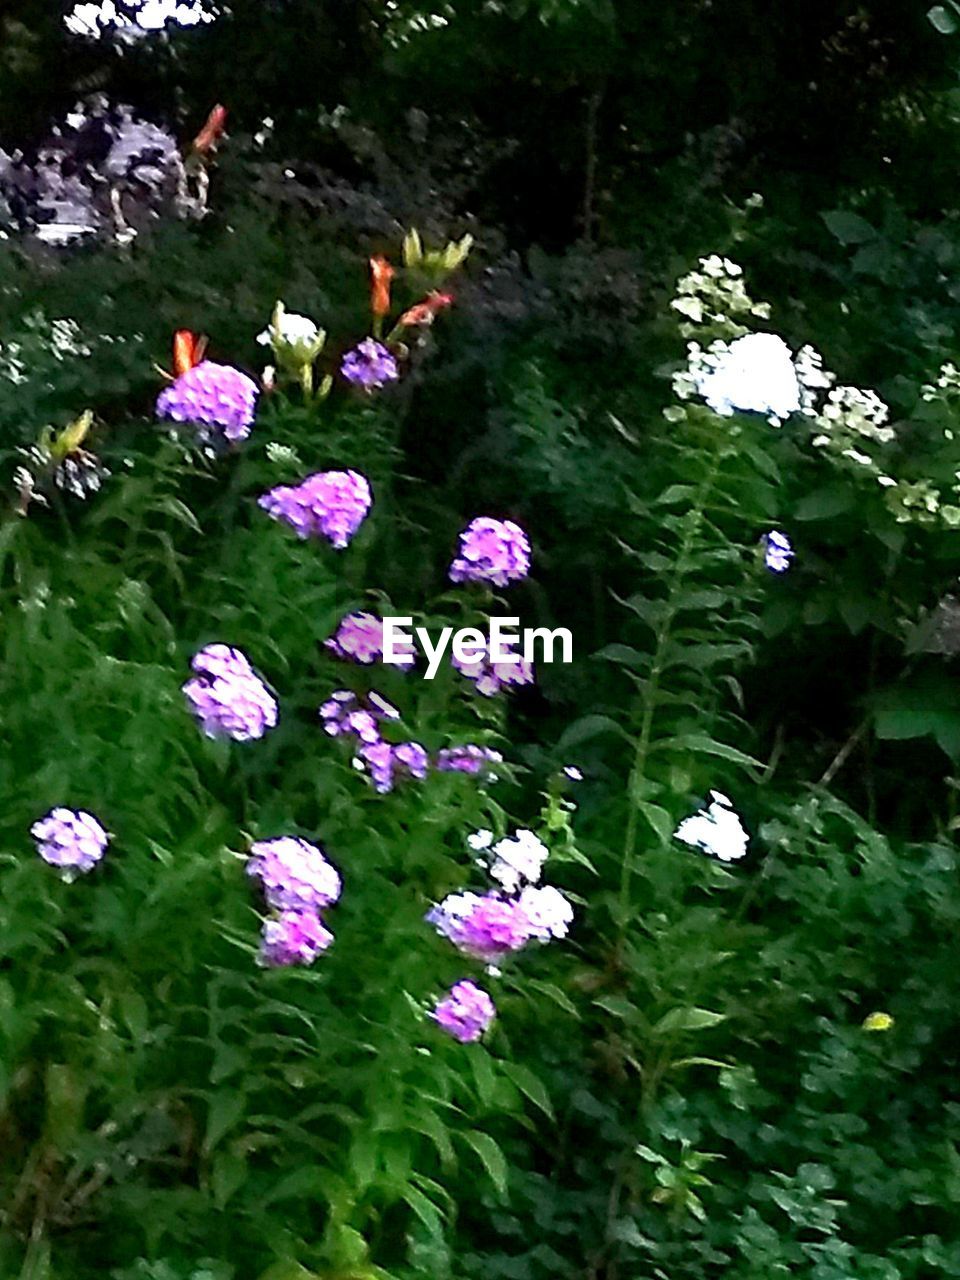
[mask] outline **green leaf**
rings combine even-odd
[[[208,1111],[206,1132],[204,1140],[204,1150],[209,1153],[233,1126],[237,1124],[244,1112],[246,1100],[242,1093],[235,1091],[223,1091],[214,1095]]]
[[[634,1018],[637,1012],[636,1007],[626,997],[615,995],[606,995],[596,999],[593,1003],[598,1007],[618,1018],[626,1020]]]
[[[799,520],[812,520],[829,518],[848,511],[854,503],[854,490],[848,485],[832,484],[813,491],[800,500],[793,509],[793,516]]]
[[[670,844],[676,825],[675,821],[665,809],[648,801],[638,801],[637,806],[663,844]]]
[[[522,1064],[504,1061],[501,1066],[505,1074],[510,1078],[520,1091],[552,1120],[554,1119],[554,1111],[550,1098],[542,1081],[527,1067]]]
[[[623,735],[623,731],[620,725],[610,717],[602,714],[588,714],[573,722],[561,736],[557,745],[557,752],[562,754],[569,749],[603,733],[611,732]]]
[[[725,1020],[727,1015],[697,1007],[673,1009],[663,1016],[652,1028],[655,1033],[663,1034],[681,1031],[694,1031],[712,1027]]]
[[[506,1196],[508,1181],[507,1163],[503,1152],[493,1138],[479,1130],[470,1130],[458,1135],[469,1144],[479,1157],[487,1172],[500,1194]]]
[[[960,694],[955,681],[945,676],[932,673],[878,693],[874,698],[872,707],[876,734],[880,739],[901,740],[931,736],[951,759],[960,759]]]
[[[443,1218],[436,1206],[421,1192],[415,1187],[408,1185],[403,1192],[402,1199],[411,1209],[431,1236],[443,1236]]]
[[[218,1209],[222,1210],[232,1196],[247,1178],[247,1164],[245,1159],[231,1153],[219,1152],[214,1157],[211,1177],[214,1200]]]
[[[698,734],[686,734],[659,740],[652,749],[661,750],[687,751],[697,754],[703,754],[715,756],[749,768],[762,768],[761,764],[758,760],[735,748]]]
[[[844,245],[861,244],[876,238],[878,233],[874,227],[864,218],[849,211],[838,210],[836,211],[824,212],[820,215],[830,232]]]
[[[566,1013],[576,1018],[580,1016],[579,1012],[576,1006],[564,992],[555,984],[540,980],[530,980],[526,983],[529,990],[537,991],[556,1004]]]

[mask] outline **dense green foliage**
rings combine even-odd
[[[217,24],[119,52],[63,38],[58,4],[14,0],[0,57],[0,145],[27,145],[92,84],[169,120],[186,139],[216,99],[233,112],[203,222],[161,222],[130,246],[49,251],[13,237],[0,243],[0,686],[0,1277],[61,1280],[892,1280],[960,1276],[957,810],[960,704],[956,689],[960,381],[952,374],[960,258],[954,46],[916,9],[893,3],[675,4],[556,1],[443,5],[447,25],[417,32],[418,4],[236,3]],[[338,385],[322,404],[287,389],[264,395],[250,442],[216,462],[172,444],[152,415],[175,328],[208,333],[211,357],[259,372],[262,330],[278,296],[328,329],[328,361],[367,332],[366,258],[392,256],[411,225],[437,245],[472,230],[478,242],[404,381],[367,400]],[[479,512],[519,520],[534,542],[531,579],[483,609],[573,631],[575,662],[539,668],[536,689],[484,700],[457,679],[345,668],[322,649],[341,617],[359,606],[462,626],[480,606],[444,579],[458,531]],[[550,877],[577,905],[570,938],[524,954],[489,983],[500,1016],[481,1044],[457,1045],[423,1017],[425,1006],[470,968],[422,922],[430,902],[473,881],[466,832],[532,826],[551,844]],[[890,406],[895,439],[876,452],[891,486],[796,422],[720,416],[671,388],[688,342],[733,336],[738,322],[817,347],[842,384],[874,388]],[[307,970],[256,967],[257,907],[241,862],[252,840],[290,831],[321,840],[345,876],[332,949]],[[495,785],[444,773],[378,797],[317,723],[318,703],[344,685],[380,689],[403,710],[403,733],[433,750],[468,740],[498,747],[508,765]],[[281,725],[261,743],[215,744],[199,735],[180,694],[192,653],[216,639],[241,646],[279,694]],[[262,491],[325,467],[356,467],[372,480],[375,508],[346,552],[299,541],[256,508]],[[17,451],[92,408],[90,445],[112,472],[98,495],[15,511]],[[90,809],[115,836],[102,868],[66,885],[32,851],[29,825],[54,803]],[[678,310],[677,282],[706,254],[729,255],[771,314]],[[745,861],[722,866],[672,838],[712,787],[730,794],[752,837]],[[769,528],[788,529],[798,556],[782,578],[767,573],[757,543]],[[425,283],[409,272],[394,284],[396,308],[417,301]]]

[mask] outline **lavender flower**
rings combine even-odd
[[[337,690],[319,707],[319,714],[324,723],[324,729],[331,737],[352,736],[367,744],[377,743],[381,740],[380,725],[384,719],[399,719],[399,712],[376,693],[371,692],[363,702],[351,691]]]
[[[459,535],[460,543],[459,554],[450,565],[449,578],[456,583],[467,581],[484,582],[503,587],[510,582],[522,580],[529,573],[531,549],[529,541],[524,531],[512,521],[501,521],[488,517],[478,517]]]
[[[40,857],[50,865],[60,869],[63,880],[71,883],[78,874],[90,872],[104,856],[109,839],[108,833],[90,813],[57,807],[31,826],[31,833],[35,840]]]
[[[531,684],[534,680],[533,664],[519,657],[513,662],[492,662],[489,657],[489,649],[478,646],[471,646],[474,656],[468,661],[463,661],[454,654],[451,659],[452,665],[464,676],[475,683],[477,692],[485,696],[494,696],[503,688]]]
[[[790,561],[795,554],[789,539],[784,533],[773,531],[764,536],[763,542],[764,548],[764,560],[766,567],[775,573],[784,573],[789,567]]]
[[[478,775],[486,770],[486,778],[492,782],[498,775],[488,766],[502,762],[503,758],[500,752],[473,744],[463,744],[440,750],[435,758],[435,766],[439,771],[456,772]]]
[[[433,924],[439,934],[447,938],[464,954],[489,962],[522,948],[531,937],[531,924],[524,911],[517,901],[509,901],[492,894],[482,896],[470,892],[448,896],[426,915],[427,922]]]
[[[358,749],[354,764],[360,769],[369,773],[375,789],[382,794],[390,792],[401,777],[408,776],[421,780],[426,777],[429,767],[429,759],[423,747],[413,742],[394,744],[378,741],[364,744]]]
[[[324,536],[338,549],[345,548],[367,515],[372,502],[370,486],[365,477],[353,470],[320,472],[307,477],[298,486],[279,486],[261,497],[258,504],[274,518],[290,525],[301,539]]]
[[[300,838],[285,836],[252,844],[246,873],[259,882],[269,906],[281,910],[316,911],[337,901],[341,891],[341,879],[335,868],[327,861],[321,849]]]
[[[381,343],[369,337],[344,356],[341,366],[341,373],[346,380],[368,391],[380,388],[387,383],[397,380],[399,376],[396,360],[387,348]]]
[[[383,659],[383,621],[370,613],[358,612],[343,618],[334,637],[327,640],[324,645],[338,657],[367,665]],[[411,666],[416,660],[416,654],[412,648],[398,650],[395,645],[395,651],[400,657],[390,665],[405,667]]]
[[[454,985],[447,996],[437,1004],[430,1015],[445,1032],[463,1044],[478,1041],[496,1018],[496,1009],[490,996],[468,979]]]
[[[259,389],[253,379],[234,368],[205,360],[186,371],[160,393],[156,403],[156,414],[160,418],[216,429],[229,442],[239,441],[248,437],[254,418]]]
[[[276,918],[266,920],[263,926],[259,964],[272,967],[311,964],[319,954],[330,946],[334,939],[333,934],[325,927],[317,914],[308,910],[285,910]]]
[[[238,741],[258,739],[277,724],[278,716],[277,703],[241,651],[223,644],[212,644],[199,651],[192,660],[191,666],[198,675],[182,687],[190,708],[198,719],[205,734],[210,738],[225,737]]]

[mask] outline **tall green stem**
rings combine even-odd
[[[627,783],[628,814],[621,868],[621,881],[619,899],[621,937],[628,917],[629,899],[637,835],[638,801],[646,772],[654,717],[657,705],[660,682],[666,658],[672,625],[677,612],[677,595],[687,573],[691,553],[702,522],[703,513],[722,461],[726,454],[724,450],[716,450],[697,490],[694,502],[687,514],[685,531],[670,580],[664,612],[657,626],[655,649],[643,696],[643,711],[632,765]]]

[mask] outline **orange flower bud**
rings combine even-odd
[[[394,269],[384,257],[378,256],[370,259],[370,265],[372,277],[371,298],[371,306],[372,314],[376,317],[384,317],[390,310],[390,282],[395,273]]]
[[[199,153],[205,153],[213,147],[224,132],[227,113],[227,109],[218,103],[211,111],[203,127],[193,142],[193,150]]]
[[[400,318],[399,325],[405,327],[423,326],[431,324],[439,311],[452,304],[453,300],[452,295],[431,291],[425,300],[411,308]]]

